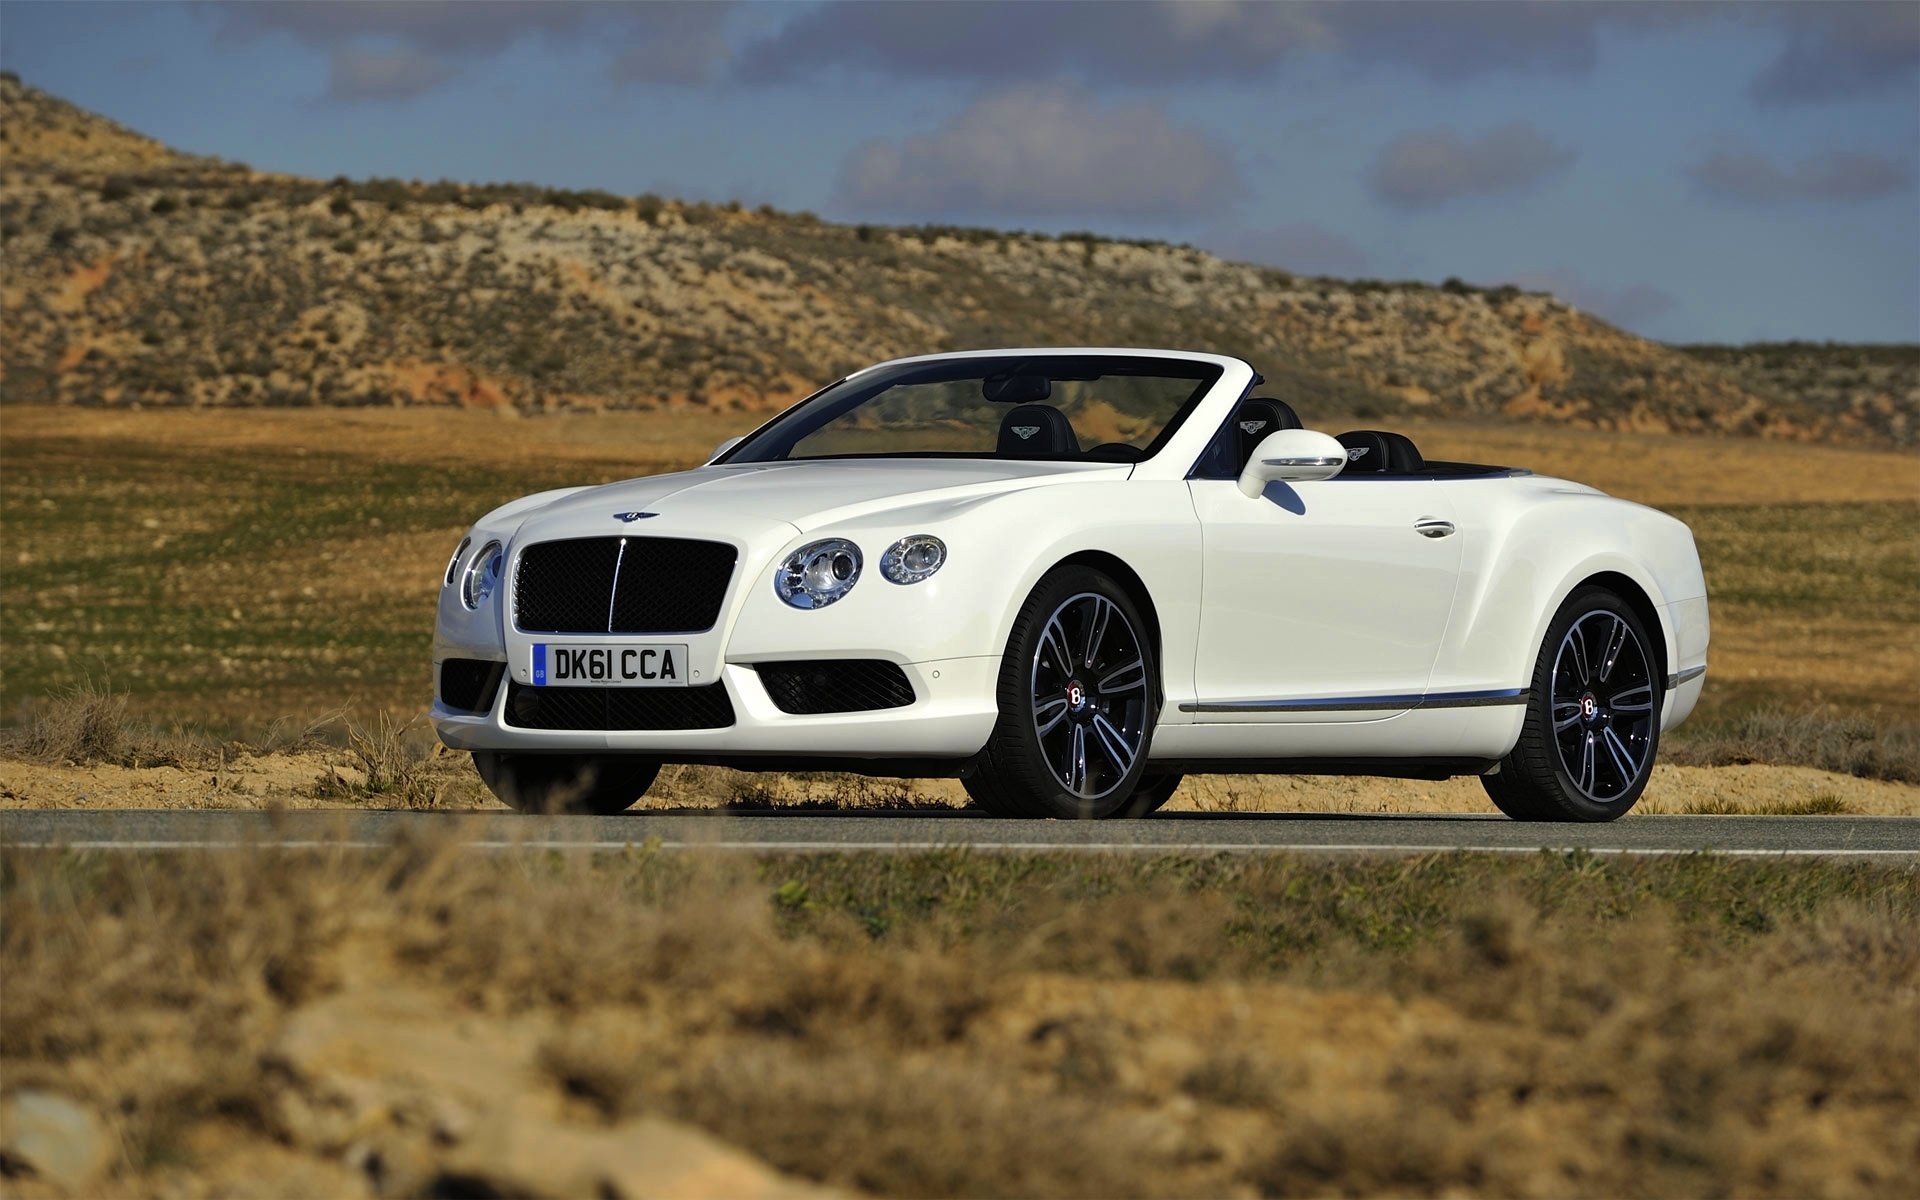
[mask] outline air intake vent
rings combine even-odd
[[[810,660],[759,664],[757,670],[770,697],[784,713],[810,715],[880,710],[912,705],[916,692],[902,669],[894,663],[878,660]]]
[[[465,659],[447,659],[440,665],[438,687],[439,698],[446,707],[471,712],[486,712],[490,710],[506,665],[500,662]]]
[[[515,622],[522,631],[540,633],[679,634],[705,632],[716,623],[736,561],[736,548],[726,543],[675,538],[601,537],[537,543],[522,550],[514,581]]]
[[[734,712],[723,684],[675,688],[528,687],[509,681],[505,714],[507,725],[527,729],[604,731],[679,730],[723,728],[734,725]]]

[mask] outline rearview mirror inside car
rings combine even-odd
[[[982,383],[982,394],[988,402],[1008,404],[1031,404],[1047,400],[1051,394],[1051,381],[1047,376],[1006,374],[986,377]]]

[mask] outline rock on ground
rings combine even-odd
[[[80,1104],[51,1092],[23,1090],[0,1100],[0,1175],[24,1175],[42,1179],[76,1192],[94,1182],[108,1167],[113,1146],[96,1116]]]

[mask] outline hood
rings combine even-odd
[[[684,524],[711,530],[733,529],[743,536],[752,529],[785,523],[799,532],[894,507],[966,502],[1022,489],[1092,479],[1124,478],[1131,469],[1128,465],[1014,461],[993,459],[845,459],[713,466],[667,475],[642,478],[571,492],[527,514],[528,525],[605,525],[610,533],[623,527],[614,514],[644,511],[658,515],[633,522],[663,535]]]

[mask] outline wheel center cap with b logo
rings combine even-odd
[[[1065,699],[1071,709],[1076,712],[1080,711],[1086,707],[1087,701],[1087,696],[1085,688],[1079,681],[1075,680],[1068,683],[1065,692]]]
[[[1581,715],[1585,720],[1592,721],[1599,715],[1600,709],[1596,698],[1592,693],[1582,694],[1579,703]]]

